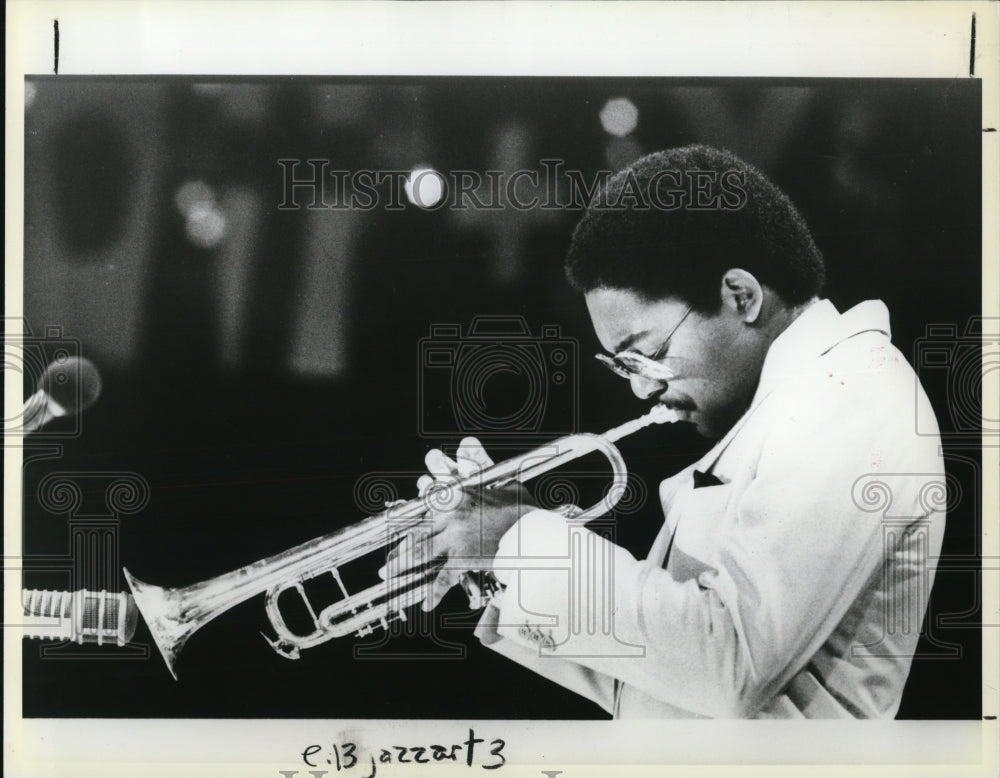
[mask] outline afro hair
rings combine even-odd
[[[754,167],[729,152],[703,145],[692,145],[649,154],[610,178],[595,194],[574,231],[565,264],[566,276],[574,288],[584,293],[599,288],[627,289],[647,300],[675,297],[706,314],[719,310],[721,277],[727,269],[738,267],[752,273],[761,284],[769,287],[791,306],[820,294],[825,280],[824,261],[802,216],[787,196]]]

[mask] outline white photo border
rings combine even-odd
[[[984,128],[1000,128],[998,36],[1000,4],[987,2],[477,3],[161,2],[34,2],[11,0],[7,5],[7,128],[5,315],[11,323],[22,313],[24,150],[24,76],[54,72],[53,20],[60,21],[59,73],[82,75],[529,75],[981,78]],[[303,745],[351,736],[357,743],[436,742],[444,737],[464,738],[471,725],[482,736],[507,740],[505,775],[581,777],[609,775],[689,776],[752,775],[810,775],[965,776],[998,774],[998,631],[983,627],[983,711],[984,721],[922,722],[611,722],[216,720],[21,719],[21,638],[15,629],[4,630],[4,760],[8,776],[228,776],[274,778],[286,770],[309,776],[300,756]],[[998,133],[983,133],[983,315],[1000,316],[998,213]],[[9,613],[18,609],[21,450],[4,447],[5,607]],[[998,532],[984,520],[982,586],[984,615],[1000,612]],[[17,415],[23,400],[19,381],[5,381],[5,419]],[[998,516],[997,482],[986,479],[982,517]],[[983,473],[1000,471],[997,447],[983,449]],[[471,768],[437,764],[423,775],[467,774]],[[983,390],[984,418],[997,419],[996,397]],[[977,19],[974,56],[971,35],[973,13]]]

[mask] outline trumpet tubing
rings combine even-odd
[[[379,514],[227,573],[185,587],[164,588],[146,583],[123,570],[135,601],[168,668],[175,679],[177,657],[187,640],[201,627],[228,610],[260,594],[265,594],[265,609],[277,638],[264,637],[279,654],[295,660],[302,650],[348,634],[366,635],[394,620],[406,620],[405,609],[421,599],[424,585],[436,575],[437,567],[389,579],[357,593],[349,593],[340,576],[341,566],[395,542],[400,535],[420,524],[429,507],[425,498],[417,498],[388,508]],[[626,489],[627,469],[615,442],[648,425],[677,421],[677,414],[659,404],[645,415],[599,435],[584,433],[563,437],[546,446],[490,466],[453,484],[454,488],[496,488],[514,482],[524,482],[594,451],[603,454],[612,466],[614,482],[603,498],[586,510],[563,513],[569,521],[585,522],[611,511]],[[282,593],[297,591],[313,623],[313,632],[301,635],[288,627],[278,603]],[[303,583],[323,575],[331,575],[344,597],[317,612],[306,596]]]

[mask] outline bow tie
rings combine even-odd
[[[694,489],[710,486],[722,485],[724,483],[712,473],[704,473],[694,469],[693,474]]]

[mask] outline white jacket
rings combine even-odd
[[[945,481],[938,434],[918,434],[915,420],[934,417],[914,372],[889,339],[888,311],[880,301],[867,301],[840,315],[825,299],[808,307],[770,346],[751,408],[706,456],[659,485],[665,522],[646,560],[642,561],[585,528],[569,526],[559,515],[538,509],[523,517],[503,538],[496,559],[505,592],[487,608],[476,631],[484,644],[600,704],[617,717],[892,717],[897,710],[925,613],[944,530]],[[721,484],[694,488],[694,470],[712,474]]]

